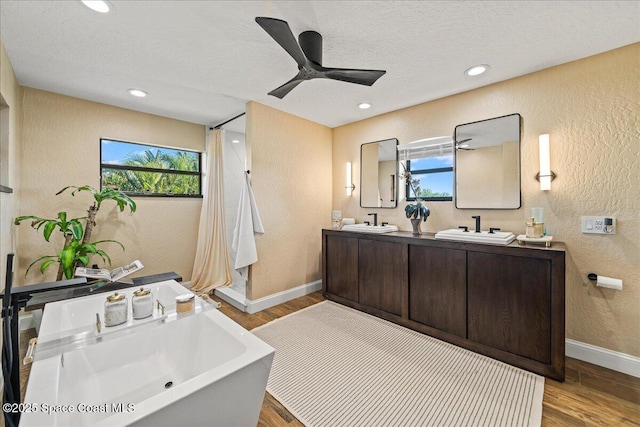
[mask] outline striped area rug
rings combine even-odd
[[[285,406],[297,418],[308,427],[355,426],[380,427],[397,426],[539,426],[541,421],[544,378],[523,370],[329,301],[325,301],[257,328],[252,332],[277,350],[266,390]]]

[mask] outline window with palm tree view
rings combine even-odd
[[[406,171],[411,173],[412,179],[418,181],[418,186],[421,190],[417,196],[426,201],[451,201],[453,190],[453,155],[442,155],[444,156],[427,157],[410,160],[406,160]],[[407,200],[412,201],[416,200],[415,195],[410,190],[408,181],[406,187]]]
[[[130,195],[201,197],[201,154],[193,151],[172,149],[150,145],[105,139],[101,139],[101,188],[110,188],[119,190]]]

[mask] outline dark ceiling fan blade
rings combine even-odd
[[[298,75],[289,81],[277,88],[268,93],[268,95],[271,95],[281,99],[285,96],[299,84],[305,80],[300,78],[300,72]]]
[[[282,20],[266,17],[256,17],[255,20],[280,46],[284,48],[300,67],[306,65],[307,60],[287,22]]]
[[[369,70],[353,69],[331,68],[323,68],[321,70],[321,74],[326,78],[364,85],[370,86],[377,81],[380,77],[387,72],[383,70]]]

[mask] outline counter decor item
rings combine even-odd
[[[333,212],[332,210],[332,228],[335,230],[339,230],[342,226],[342,212],[338,210],[334,210]]]
[[[419,185],[420,183],[419,179],[412,179],[411,172],[407,171],[403,163],[401,163],[404,170],[402,177],[405,179],[414,195],[415,199],[415,203],[409,204],[405,207],[405,211],[406,217],[410,219],[412,226],[413,235],[422,235],[421,223],[426,221],[430,214],[430,210],[426,206],[422,204],[422,199],[420,198],[421,190]]]
[[[190,293],[181,295],[175,297],[176,303],[176,310],[178,314],[193,312],[195,308],[195,295]]]
[[[527,243],[536,244],[542,244],[546,247],[551,247],[553,238],[553,236],[547,236],[544,220],[544,209],[541,207],[533,207],[531,210],[531,216],[526,223],[526,230],[524,235],[517,236],[518,244],[523,246]]]
[[[105,326],[109,327],[112,326],[116,326],[126,322],[128,313],[128,304],[126,296],[117,292],[107,297],[104,306],[104,310]]]
[[[544,223],[536,222],[535,218],[531,216],[530,220],[526,224],[526,237],[531,238],[539,238],[543,237],[544,233]]]
[[[150,290],[142,287],[133,293],[132,302],[132,310],[134,319],[142,319],[151,316],[153,313],[153,296]]]

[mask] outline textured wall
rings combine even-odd
[[[256,236],[259,261],[252,266],[247,297],[253,300],[321,279],[321,228],[331,227],[331,154],[332,148],[331,129],[251,101],[247,106],[246,143],[248,147],[248,161],[254,193],[265,231],[264,235]]]
[[[0,93],[8,108],[2,112],[8,116],[8,123],[2,122],[3,129],[0,130],[6,138],[8,154],[7,170],[3,170],[2,176],[9,180],[0,184],[13,188],[14,193],[0,193],[0,280],[4,289],[4,284],[6,264],[6,254],[15,251],[17,231],[12,225],[12,220],[17,214],[19,207],[18,193],[20,186],[18,177],[19,171],[19,153],[20,149],[18,138],[19,132],[20,88],[16,80],[12,65],[0,40]],[[4,127],[8,124],[8,129]]]
[[[353,177],[359,177],[359,144],[390,138],[399,138],[400,144],[423,138],[453,134],[455,125],[518,112],[523,116],[522,159],[522,208],[517,210],[457,210],[451,202],[430,202],[431,214],[425,228],[431,232],[473,223],[472,215],[481,214],[483,228],[496,227],[522,234],[531,207],[543,206],[548,233],[567,244],[566,292],[566,330],[568,338],[640,357],[640,137],[639,133],[640,89],[637,72],[640,67],[640,44],[635,44],[591,57],[478,89],[379,116],[333,129],[333,209],[341,209],[344,216],[353,216],[360,222],[374,209],[360,209],[358,188],[351,198],[344,195],[344,162],[353,161]],[[538,170],[538,134],[549,133],[551,140],[551,166],[558,176],[553,182],[551,191],[542,192],[534,177]],[[611,215],[617,217],[618,233],[614,236],[581,234],[580,217],[584,215]],[[624,290],[620,292],[596,288],[585,278],[588,272],[624,279]],[[401,201],[397,209],[378,209],[380,220],[399,225],[401,229],[410,230],[410,224],[403,214],[405,203]]]
[[[21,152],[20,193],[20,214],[55,217],[59,211],[68,211],[69,215],[81,216],[93,200],[89,193],[80,193],[73,197],[69,194],[55,195],[61,188],[70,185],[89,185],[99,189],[100,138],[110,138],[159,145],[200,150],[204,150],[205,130],[203,126],[133,111],[28,88],[22,88]],[[182,199],[141,197],[136,199],[137,211],[132,217],[126,212],[120,214],[113,202],[103,202],[91,240],[114,239],[123,243],[126,249],[124,253],[115,245],[105,246],[115,266],[140,258],[146,268],[138,275],[175,271],[189,281],[192,269],[201,203],[201,199]],[[23,222],[18,241],[18,253],[21,267],[16,279],[30,283],[55,279],[55,268],[51,267],[44,277],[35,269],[25,281],[24,268],[40,255],[57,253],[62,245],[62,237],[56,235],[51,244],[45,242],[42,236]]]

